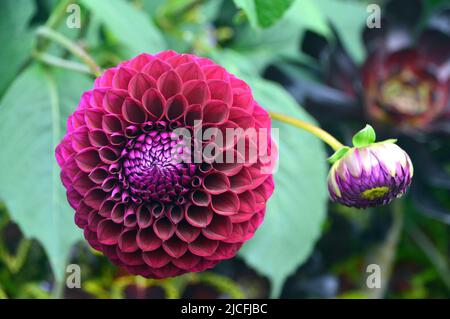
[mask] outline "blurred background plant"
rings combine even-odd
[[[71,0],[3,0],[0,5],[0,122],[0,298],[250,298],[273,297],[296,298],[445,298],[450,296],[449,243],[450,205],[449,106],[450,24],[448,0],[418,1],[302,0]],[[107,259],[88,248],[73,221],[73,213],[66,203],[53,153],[55,145],[64,130],[65,119],[74,109],[82,92],[89,88],[100,68],[107,68],[142,52],[155,53],[165,49],[207,56],[249,82],[259,103],[265,108],[309,121],[316,121],[345,141],[367,121],[376,126],[381,137],[398,138],[401,146],[406,148],[416,164],[417,177],[411,195],[386,207],[362,211],[328,203],[325,185],[327,168],[325,147],[314,138],[288,125],[274,121],[273,126],[280,129],[280,166],[276,176],[276,191],[269,204],[264,225],[234,259],[222,262],[211,271],[162,280],[150,280],[131,276],[110,264]],[[368,289],[366,268],[372,262],[383,268],[382,289]],[[81,266],[81,289],[65,288],[66,265],[72,263]],[[372,2],[381,6],[381,29],[366,29],[366,22],[374,13],[367,9]],[[417,71],[412,78],[401,74],[403,68]],[[386,91],[372,95],[392,78]],[[413,51],[425,59],[400,55]],[[423,34],[429,41],[412,41]],[[366,85],[368,77],[376,78],[375,84]],[[403,64],[389,56],[397,54]],[[437,61],[432,52],[439,52]]]

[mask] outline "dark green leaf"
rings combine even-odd
[[[249,20],[251,25],[255,28],[260,27],[265,28],[269,27],[279,20],[283,15],[286,10],[290,7],[294,0],[279,0],[275,1],[271,0],[234,0],[236,6],[242,9],[246,14]]]

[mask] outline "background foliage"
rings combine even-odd
[[[143,52],[155,53],[168,48],[210,57],[250,84],[258,101],[263,107],[309,121],[315,122],[282,86],[261,77],[269,64],[283,64],[282,60],[309,62],[298,50],[299,40],[308,28],[328,37],[332,36],[332,25],[357,62],[364,58],[360,32],[368,16],[366,1],[322,0],[82,0],[78,1],[36,0],[3,0],[0,5],[0,132],[0,298],[39,298],[60,297],[113,298],[250,297],[370,297],[372,293],[364,290],[366,260],[377,257],[374,247],[382,246],[392,223],[389,208],[362,212],[338,206],[327,207],[325,147],[316,139],[295,128],[274,121],[273,126],[280,129],[280,167],[275,177],[276,191],[269,203],[265,221],[252,240],[246,244],[235,259],[223,262],[211,271],[158,281],[132,277],[111,265],[106,259],[88,248],[73,220],[73,213],[66,200],[59,178],[59,170],[54,159],[54,149],[64,132],[66,118],[75,108],[81,95],[93,83],[92,66],[82,52],[87,52],[103,69]],[[416,298],[449,296],[450,286],[448,259],[448,227],[417,214],[410,203],[406,203],[414,222],[407,234],[402,233],[395,262],[396,268],[386,296]],[[82,270],[82,289],[64,289],[67,263],[78,263]],[[70,29],[66,23],[71,13],[65,9],[73,2],[81,6],[81,28]],[[48,35],[48,30],[57,32],[57,36]]]

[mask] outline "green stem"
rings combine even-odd
[[[437,249],[433,243],[420,228],[411,221],[407,225],[406,229],[408,234],[416,243],[422,250],[427,257],[434,266],[446,287],[449,292],[450,290],[450,270],[445,256]]]
[[[274,119],[294,126],[304,130],[314,135],[319,138],[327,144],[334,150],[336,151],[344,146],[344,145],[331,135],[319,127],[301,120],[275,112],[269,112],[270,116]]]
[[[59,2],[59,3],[52,12],[45,24],[46,27],[50,29],[54,29],[60,24],[64,17],[66,13],[66,9],[69,4],[75,2],[72,0],[63,0]],[[50,43],[51,42],[47,39],[42,39],[42,41],[40,41],[38,46],[41,51],[45,51]]]
[[[378,248],[375,253],[374,262],[380,266],[381,272],[381,285],[379,289],[370,289],[369,298],[377,299],[384,298],[386,292],[390,281],[397,251],[397,247],[402,233],[404,221],[404,206],[402,200],[396,200],[391,204],[393,220],[385,240]]]
[[[72,61],[64,59],[45,53],[41,53],[35,52],[33,55],[34,58],[46,64],[66,69],[77,71],[83,73],[91,74],[91,70],[86,65]]]
[[[92,74],[96,76],[100,76],[101,72],[101,68],[97,65],[93,58],[87,53],[79,46],[72,42],[72,41],[61,34],[44,26],[37,29],[37,34],[43,37],[54,41],[58,43],[64,47],[70,52],[74,55],[78,57],[82,62],[88,66]]]

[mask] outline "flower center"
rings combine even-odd
[[[382,197],[389,192],[389,187],[385,186],[381,186],[383,187],[376,187],[368,189],[362,192],[361,197],[365,199],[372,200],[374,200]]]
[[[149,132],[143,133],[130,140],[122,154],[123,164],[122,184],[128,189],[132,196],[139,198],[144,201],[150,201],[154,200],[162,202],[172,202],[177,201],[181,203],[185,194],[189,192],[190,188],[190,183],[195,171],[196,166],[182,161],[182,157],[185,156],[188,150],[183,140],[174,139],[172,133],[164,129],[156,129]]]
[[[386,108],[390,111],[411,116],[419,115],[425,112],[429,104],[429,100],[431,92],[429,83],[421,81],[413,75],[408,73],[409,74],[401,74],[388,80],[382,87],[382,98]]]

